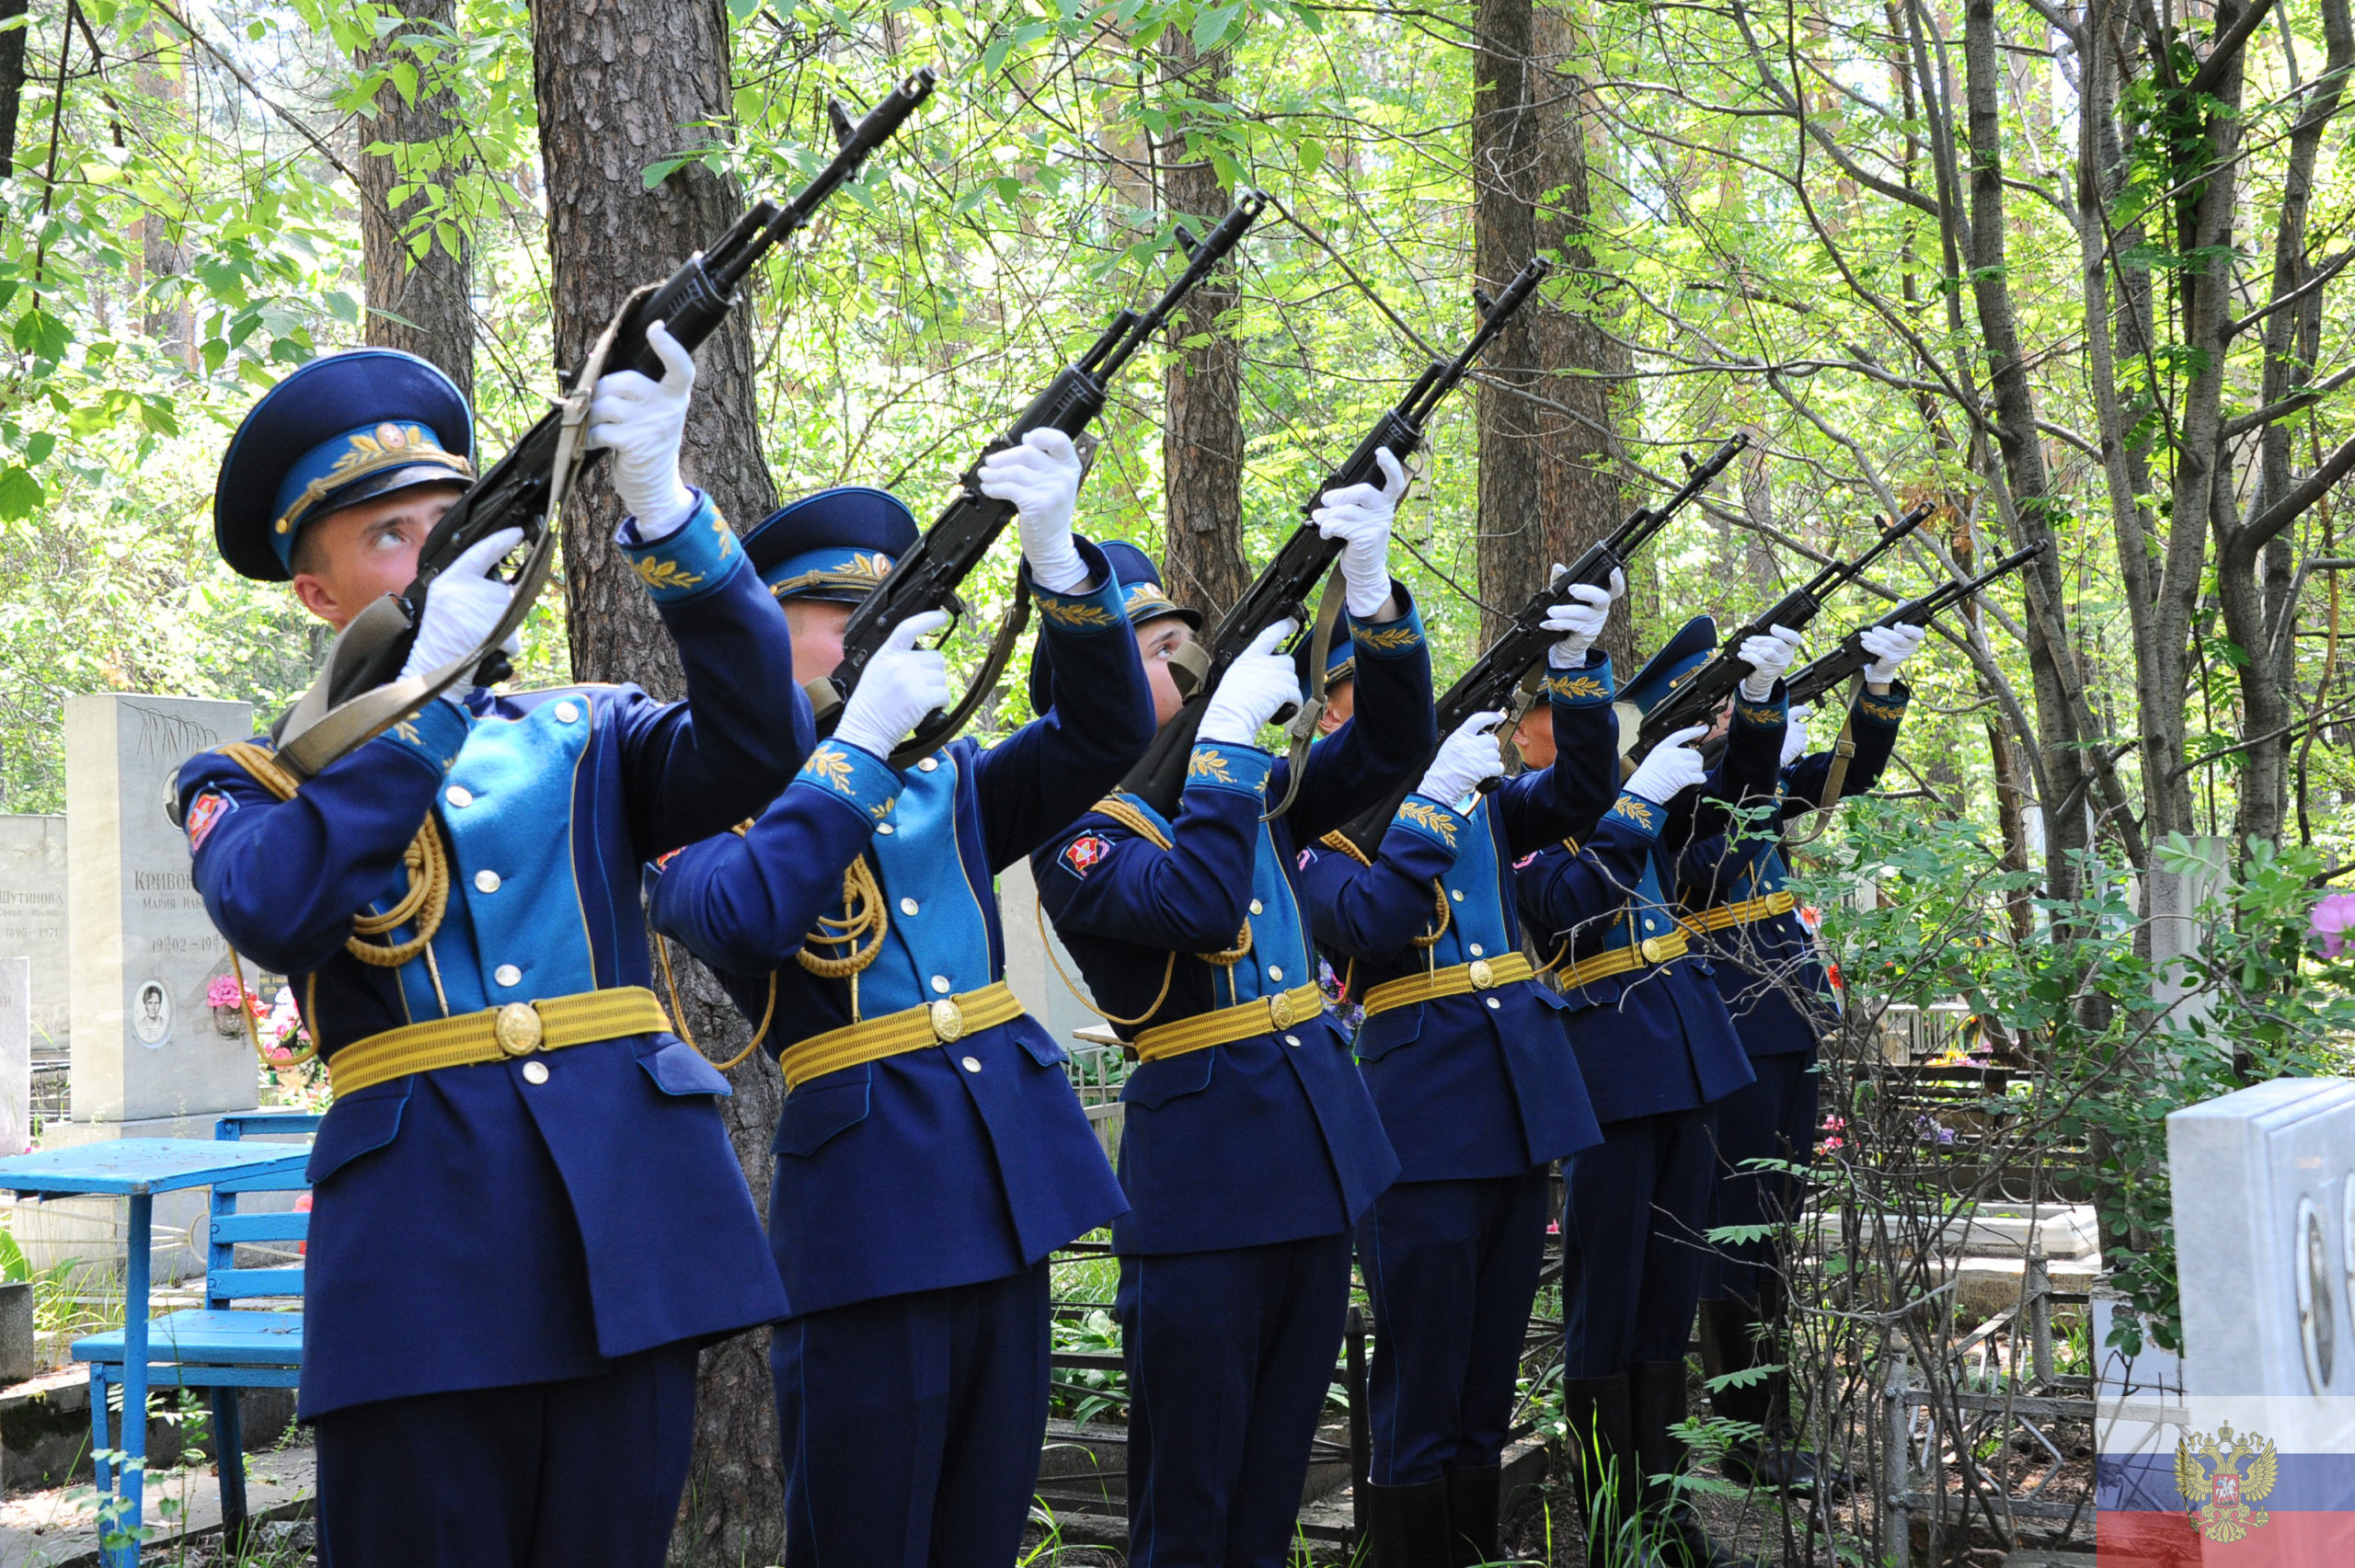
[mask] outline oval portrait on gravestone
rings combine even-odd
[[[161,981],[150,979],[139,986],[134,1001],[132,1022],[136,1036],[141,1042],[151,1047],[160,1046],[169,1035],[171,1022],[169,995]]]

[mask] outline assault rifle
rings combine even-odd
[[[1748,435],[1739,432],[1724,441],[1698,464],[1686,460],[1687,482],[1659,505],[1638,508],[1518,612],[1508,627],[1438,701],[1436,735],[1442,742],[1476,714],[1511,709],[1516,692],[1530,670],[1543,662],[1557,636],[1542,629],[1550,611],[1571,601],[1570,589],[1580,586],[1603,587],[1683,508],[1703,493],[1746,446]],[[1420,767],[1341,831],[1368,858],[1376,853],[1401,804],[1419,783]]]
[[[420,710],[469,673],[485,681],[502,679],[507,668],[498,650],[527,616],[552,566],[556,532],[549,524],[580,475],[603,455],[584,448],[588,402],[601,375],[628,368],[659,379],[665,367],[645,340],[647,324],[661,319],[671,336],[690,352],[709,337],[737,303],[737,289],[764,256],[805,226],[827,198],[856,177],[869,155],[890,139],[933,90],[934,74],[925,69],[907,78],[856,124],[837,101],[827,107],[839,148],[834,157],[784,205],[760,200],[713,246],[690,257],[667,280],[635,291],[605,328],[581,366],[564,379],[567,396],[546,414],[438,521],[420,547],[415,578],[402,591],[376,601],[340,633],[314,687],[276,726],[278,761],[304,779]],[[427,595],[434,580],[476,542],[507,528],[522,528],[529,553],[513,576],[509,612],[474,653],[427,676],[401,679]]]
[[[1812,703],[1855,676],[1873,660],[1861,641],[1863,632],[1875,626],[1925,625],[1937,614],[1971,597],[1994,581],[2020,568],[2041,554],[2046,545],[2041,541],[2004,558],[1984,573],[1964,581],[1951,581],[1901,604],[1874,621],[1851,630],[1837,647],[1786,679],[1788,700],[1793,704]]]
[[[833,673],[806,686],[821,733],[831,733],[865,669],[896,626],[913,615],[937,609],[964,613],[957,589],[1016,514],[1014,504],[982,495],[979,474],[982,458],[1020,443],[1029,431],[1055,428],[1077,439],[1085,458],[1094,448],[1085,431],[1104,407],[1109,379],[1156,334],[1178,305],[1232,252],[1268,200],[1260,192],[1249,191],[1199,241],[1181,224],[1175,235],[1189,265],[1152,306],[1143,313],[1124,308],[1082,357],[1064,370],[961,475],[959,492],[883,582],[854,611],[844,628],[843,658]],[[1028,614],[1028,593],[1018,593],[973,681],[952,713],[930,713],[890,759],[901,767],[932,753],[955,737],[994,687]]]
[[[1879,534],[1875,543],[1853,562],[1832,561],[1803,585],[1720,642],[1718,653],[1644,717],[1629,757],[1637,761],[1679,729],[1711,723],[1717,711],[1752,670],[1739,656],[1742,643],[1776,626],[1801,632],[1814,619],[1832,592],[1856,578],[1931,515],[1936,507],[1927,503],[1909,510]]]
[[[1196,649],[1199,655],[1174,669],[1186,700],[1120,786],[1167,816],[1175,813],[1195,739],[1212,694],[1226,672],[1265,628],[1287,617],[1309,626],[1308,603],[1343,548],[1304,521]],[[1453,361],[1431,361],[1398,403],[1380,417],[1346,462],[1315,486],[1301,508],[1304,519],[1314,512],[1325,492],[1355,485],[1383,483],[1376,454],[1384,448],[1402,463],[1421,445],[1431,414],[1552,269],[1544,258],[1533,258],[1493,302],[1475,290],[1481,324]],[[1298,788],[1304,752],[1323,707],[1321,692],[1288,712],[1292,749],[1292,788]],[[1326,607],[1312,635],[1311,688],[1321,679],[1323,656],[1341,603],[1338,583],[1327,589]],[[1279,816],[1290,804],[1290,795],[1269,813]]]

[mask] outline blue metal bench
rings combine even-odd
[[[304,1190],[306,1184],[297,1173],[223,1179],[210,1188],[205,1307],[175,1311],[151,1321],[147,1333],[149,1385],[209,1390],[224,1539],[235,1540],[247,1516],[238,1391],[254,1387],[296,1387],[302,1353],[303,1315],[299,1310],[239,1309],[235,1302],[270,1298],[301,1299],[304,1273],[299,1262],[240,1268],[235,1256],[239,1244],[265,1244],[288,1253],[306,1237],[310,1216],[304,1212],[239,1213],[238,1199],[244,1193]],[[102,1497],[111,1489],[109,1391],[123,1383],[125,1333],[117,1330],[76,1340],[71,1350],[75,1359],[90,1363],[90,1394],[97,1485]],[[216,1140],[315,1132],[321,1117],[306,1114],[254,1114],[222,1117],[216,1125]]]

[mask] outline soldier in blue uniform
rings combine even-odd
[[[1923,644],[1924,627],[1867,627],[1862,638],[1873,657],[1835,750],[1798,759],[1806,738],[1802,710],[1793,711],[1784,751],[1780,798],[1771,821],[1714,833],[1689,845],[1679,857],[1680,895],[1688,929],[1699,936],[1757,1080],[1718,1103],[1716,1131],[1719,1165],[1715,1223],[1720,1227],[1784,1225],[1797,1219],[1805,1184],[1793,1169],[1811,1161],[1820,1114],[1819,1040],[1836,1004],[1810,933],[1796,910],[1779,841],[1782,825],[1873,787],[1890,756],[1910,693],[1895,672]],[[1766,1365],[1783,1368],[1711,1396],[1717,1415],[1756,1426],[1761,1437],[1737,1441],[1725,1463],[1733,1478],[1776,1491],[1812,1486],[1817,1471],[1792,1430],[1780,1260],[1773,1239],[1722,1244],[1711,1288],[1700,1305],[1700,1334],[1706,1372],[1713,1379]]]
[[[1290,765],[1257,745],[1263,725],[1302,693],[1292,660],[1273,650],[1289,627],[1271,627],[1222,680],[1204,714],[1174,822],[1132,795],[1115,795],[1032,857],[1042,902],[1103,1009],[1140,1059],[1127,1082],[1120,1178],[1132,1207],[1112,1229],[1121,1270],[1117,1300],[1129,1381],[1130,1562],[1146,1568],[1281,1568],[1286,1562],[1313,1439],[1343,1330],[1350,1282],[1350,1230],[1398,1168],[1342,1031],[1325,1016],[1296,880],[1303,846],[1364,810],[1427,758],[1432,741],[1428,654],[1419,618],[1386,566],[1390,521],[1405,475],[1387,452],[1380,455],[1388,483],[1327,492],[1314,517],[1328,537],[1339,537],[1356,663],[1357,716],[1312,748],[1291,810],[1265,823],[1261,813],[1288,788]],[[1184,635],[1168,610],[1139,630],[1147,644]],[[1152,670],[1164,720],[1178,707],[1165,667]],[[1164,605],[1156,576],[1131,581]]]
[[[1438,1568],[1499,1561],[1500,1459],[1546,1233],[1550,1164],[1602,1139],[1558,1014],[1565,1003],[1533,975],[1522,950],[1509,868],[1516,858],[1591,827],[1591,800],[1617,766],[1610,749],[1591,747],[1481,795],[1476,787],[1502,773],[1494,713],[1475,715],[1449,738],[1368,860],[1338,831],[1309,849],[1301,885],[1317,940],[1364,1015],[1355,1050],[1402,1172],[1358,1226],[1357,1254],[1377,1328],[1370,1389],[1373,1448],[1368,1515],[1376,1568]],[[1583,587],[1545,623],[1557,634],[1542,689],[1549,705],[1608,704],[1613,685],[1607,656],[1589,651],[1609,612],[1611,589]]]
[[[260,738],[198,754],[178,770],[174,793],[208,912],[237,953],[290,977],[337,1093],[315,1142],[300,1413],[316,1425],[323,1560],[338,1568],[589,1564],[654,1568],[662,1561],[688,1469],[699,1344],[779,1317],[787,1306],[716,1103],[728,1082],[672,1031],[652,991],[638,890],[639,863],[741,818],[780,789],[811,742],[807,705],[795,701],[787,626],[709,500],[680,483],[677,458],[694,363],[658,325],[648,336],[668,368],[660,383],[628,371],[605,377],[592,405],[592,440],[613,450],[615,486],[631,512],[617,540],[649,588],[684,664],[688,700],[659,704],[634,687],[580,687],[512,695],[459,688],[296,787]],[[372,349],[322,358],[291,374],[247,413],[224,459],[213,509],[222,555],[246,577],[291,581],[302,602],[337,626],[410,579],[422,537],[471,480],[471,411],[446,376],[412,356]],[[521,536],[510,529],[468,550],[427,594],[407,674],[458,660],[498,624],[511,590],[488,572]]]
[[[1070,531],[1081,465],[1068,436],[1048,429],[984,461],[983,493],[1017,503],[1023,557],[1055,673],[1040,717],[991,748],[966,738],[902,768],[887,760],[925,713],[949,704],[943,656],[911,645],[946,617],[913,616],[866,668],[835,731],[756,821],[682,852],[660,870],[651,892],[651,920],[711,966],[778,1059],[788,1088],[775,1137],[769,1236],[793,1314],[775,1331],[771,1357],[786,1473],[788,1568],[1005,1568],[1017,1555],[1036,1478],[1049,1398],[1049,1253],[1111,1219],[1127,1207],[1063,1067],[1067,1055],[1006,990],[994,876],[1078,815],[1132,765],[1151,738],[1151,711],[1137,648],[1105,555]],[[881,490],[845,487],[787,506],[747,536],[747,548],[792,620],[797,660],[808,674],[832,670],[849,613],[917,538],[907,509]]]
[[[1723,1560],[1671,1482],[1685,1456],[1671,1429],[1685,1418],[1684,1343],[1709,1261],[1713,1106],[1752,1077],[1706,960],[1691,954],[1665,890],[1660,836],[1712,830],[1727,802],[1746,802],[1772,791],[1785,725],[1780,677],[1798,643],[1788,633],[1753,638],[1741,650],[1753,670],[1735,700],[1727,750],[1713,777],[1693,748],[1706,727],[1679,730],[1639,764],[1586,838],[1539,851],[1516,865],[1516,894],[1569,1010],[1564,1016],[1603,1139],[1567,1161],[1564,1233],[1565,1393],[1573,1444],[1586,1457],[1580,1478],[1596,1568],[1614,1558],[1605,1536],[1637,1519],[1669,1568],[1706,1568]],[[1621,693],[1639,715],[1710,656],[1717,635],[1706,616],[1682,630]],[[1555,709],[1555,735],[1561,752],[1616,751],[1613,710],[1595,702]]]

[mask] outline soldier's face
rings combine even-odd
[[[304,527],[292,586],[303,605],[339,632],[377,599],[401,591],[414,579],[419,551],[429,532],[463,493],[462,486],[435,484],[408,487],[342,509]]]
[[[846,603],[808,599],[787,601],[784,607],[791,635],[796,680],[805,682],[831,675],[843,660],[844,631],[855,607]]]
[[[1554,763],[1557,754],[1550,705],[1539,704],[1522,717],[1513,732],[1513,739],[1526,763],[1533,769],[1545,769]]]
[[[1136,628],[1134,634],[1154,701],[1156,727],[1172,720],[1183,704],[1168,662],[1171,653],[1194,640],[1193,629],[1175,615],[1166,615]]]
[[[1319,736],[1329,736],[1354,715],[1354,681],[1338,683],[1328,690],[1326,699],[1326,706],[1318,717]]]

